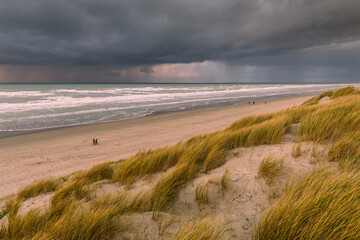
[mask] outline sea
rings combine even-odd
[[[24,134],[36,131],[73,126],[115,121],[119,120],[137,118],[149,115],[187,110],[199,108],[207,108],[245,103],[249,101],[259,101],[274,98],[314,94],[332,89],[338,89],[349,84],[0,84],[0,138]]]

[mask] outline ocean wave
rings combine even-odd
[[[314,91],[314,85],[305,85],[297,86],[291,85],[259,86],[251,88],[242,88],[229,86],[225,90],[222,86],[219,90],[210,90],[207,87],[206,90],[200,91],[198,87],[194,88],[193,91],[171,92],[172,93],[166,92],[162,93],[156,92],[150,92],[143,94],[128,94],[104,96],[79,96],[75,94],[71,95],[51,95],[38,100],[31,100],[26,102],[14,103],[0,103],[0,112],[4,113],[15,112],[25,112],[45,109],[43,110],[67,109],[77,107],[93,106],[107,104],[135,104],[147,102],[161,102],[166,101],[169,103],[176,101],[202,98],[212,99],[224,96],[228,96],[243,97],[247,94],[252,93],[259,95],[263,93],[282,93],[287,92],[290,94],[300,91],[304,93]],[[322,91],[325,87],[329,87],[329,85],[316,85],[316,88]]]
[[[29,91],[20,88],[16,93],[12,90],[7,92],[3,90],[0,91],[0,131],[11,131],[41,129],[78,125],[141,117],[155,112],[176,111],[200,107],[212,106],[216,104],[227,104],[259,98],[269,98],[273,96],[309,94],[342,87],[348,84],[304,84],[300,85],[292,84],[219,84],[185,85],[165,85],[133,87],[100,87],[96,89],[96,85],[86,86],[78,85],[71,89],[60,86],[54,87],[50,86],[46,89]],[[11,96],[11,101],[7,99]]]

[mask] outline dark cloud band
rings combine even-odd
[[[182,1],[168,0],[103,0],[60,0],[51,1],[43,0],[2,0],[0,4],[0,64],[71,65],[148,65],[164,63],[187,63],[208,60],[223,61],[236,61],[245,57],[264,56],[298,52],[309,48],[359,39],[360,33],[360,2],[356,0],[329,0],[325,1],[315,0],[301,0],[297,1],[285,0],[225,0],[221,1],[209,0],[186,0]],[[152,68],[142,68],[141,71],[149,72]]]

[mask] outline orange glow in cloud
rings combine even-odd
[[[191,63],[185,64],[181,63],[177,64],[168,64],[158,65],[153,67],[155,77],[173,77],[177,78],[198,77],[209,77],[209,74],[203,69],[208,67],[207,66],[209,62],[207,61],[203,61],[205,62],[197,63]]]

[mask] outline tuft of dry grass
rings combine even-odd
[[[16,215],[21,205],[22,201],[16,198],[12,197],[5,202],[5,212],[10,216],[8,217],[14,216]]]
[[[103,163],[101,164],[95,165],[95,166],[88,170],[79,171],[74,177],[73,181],[83,182],[83,184],[90,184],[101,180],[108,179],[112,179],[113,175],[113,169],[110,164],[111,163]]]
[[[161,148],[155,150],[151,150],[146,152],[141,152],[132,157],[120,163],[114,174],[114,180],[119,181],[123,183],[129,183],[133,182],[136,178],[140,178],[148,174],[152,174],[157,172],[164,171],[176,164],[182,155],[187,145],[180,142],[173,146]]]
[[[46,215],[41,213],[41,209],[32,209],[23,216],[9,215],[7,228],[1,231],[0,236],[3,239],[17,239],[30,238],[35,235],[39,231],[43,231],[46,220]]]
[[[358,131],[360,128],[360,94],[355,96],[348,96],[340,98],[334,100],[333,104],[327,105],[320,108],[307,115],[302,119],[298,132],[298,140],[302,141],[307,140],[318,142],[322,142],[333,141],[341,138],[345,135]]]
[[[334,142],[330,149],[329,154],[329,160],[339,162],[339,166],[343,169],[352,170],[360,170],[360,133],[355,134],[347,135],[340,139]]]
[[[255,238],[256,240],[265,239],[311,239],[315,240],[330,239],[360,239],[360,176],[354,173],[320,169],[314,171],[302,180],[294,184],[290,184],[280,198],[261,219],[257,227]]]
[[[227,169],[222,176],[220,181],[220,185],[222,190],[226,190],[228,188],[230,180],[231,180],[229,175],[229,171]]]
[[[225,234],[229,227],[225,225],[223,221],[208,217],[202,219],[194,222],[190,222],[186,223],[178,228],[170,239],[175,240],[192,240],[205,239],[212,240],[223,239]]]
[[[83,183],[83,182],[76,181],[72,181],[68,183],[67,183],[60,189],[55,193],[51,200],[51,204],[54,208],[57,205],[62,205],[65,203],[69,202],[69,203],[74,199],[80,200],[88,196],[89,196],[90,192],[89,191]]]
[[[270,156],[263,159],[259,166],[259,170],[258,174],[261,176],[267,177],[266,178],[267,183],[271,183],[273,180],[273,178],[282,175],[284,168],[284,160],[275,158],[272,156]]]
[[[226,130],[230,131],[234,131],[239,130],[242,128],[251,126],[267,121],[271,119],[276,115],[272,113],[269,114],[265,114],[254,116],[248,116],[236,121],[229,126]]]
[[[112,179],[113,175],[113,169],[109,163],[105,163],[96,165],[88,170],[81,171],[76,174],[75,175],[72,180],[63,185],[54,195],[51,200],[52,209],[56,209],[60,211],[63,210],[67,203],[71,203],[74,200],[78,200],[83,199],[90,196],[90,191],[88,185],[92,184],[92,183],[106,179]]]
[[[151,198],[151,202],[153,207],[153,211],[160,211],[164,209],[167,204],[175,199],[179,190],[179,188],[192,179],[195,175],[197,171],[194,164],[188,166],[183,164],[182,166],[178,166],[171,172],[160,179],[156,184],[153,190]]]
[[[33,183],[24,188],[18,192],[17,197],[20,200],[24,200],[37,196],[37,195],[49,192],[53,192],[59,188],[63,184],[63,180],[62,179],[48,178],[46,179],[40,180]]]
[[[332,92],[334,91],[331,90],[324,92],[306,101],[301,105],[305,106],[309,106],[313,105],[318,104],[320,100],[324,97],[332,97],[334,93]]]
[[[274,118],[262,123],[258,125],[253,126],[250,130],[250,132],[246,139],[245,146],[252,146],[264,144],[275,144],[279,142],[281,138],[288,129],[289,129],[291,122],[288,116],[285,115],[281,113],[280,112],[279,116],[275,117]]]
[[[300,156],[301,156],[301,143],[297,143],[293,145],[292,153],[291,153],[294,158],[296,158]]]
[[[115,221],[115,217],[117,216],[115,208],[107,207],[109,208],[90,208],[85,213],[82,209],[75,205],[71,205],[73,206],[68,207],[61,217],[50,227],[48,236],[52,239],[66,239],[70,240],[83,239],[83,240],[90,239],[111,239],[115,232],[123,231],[126,227],[125,224],[120,221]]]
[[[112,201],[111,204],[106,204],[106,197],[101,197],[96,199],[97,203],[86,205],[73,199],[65,199],[66,203],[61,202],[42,213],[41,209],[33,209],[21,216],[14,214],[9,214],[8,225],[1,228],[0,235],[0,239],[57,239],[61,240],[76,239],[110,239],[113,235],[126,229],[127,225],[119,219],[114,219],[121,214],[127,212],[131,209],[139,208],[141,204],[139,202],[146,198],[138,196],[126,196],[123,201]],[[120,198],[115,199],[119,200]]]
[[[331,99],[333,99],[345,96],[355,94],[360,92],[353,87],[355,86],[350,86],[343,88],[339,89],[333,93],[333,96],[332,94]]]
[[[218,145],[215,145],[210,151],[204,162],[204,168],[205,172],[209,172],[209,171],[218,167],[225,163],[227,155],[227,151],[222,147]]]
[[[195,198],[199,205],[200,204],[205,204],[209,203],[209,188],[208,184],[204,183],[199,183],[195,189]]]
[[[4,209],[0,210],[0,219],[1,219],[5,216],[7,215],[7,211],[5,207]]]
[[[311,152],[311,158],[314,158],[316,160],[320,160],[321,156],[320,157],[320,153],[317,146],[315,145],[314,144]]]
[[[114,207],[117,213],[118,214],[122,214],[132,212],[137,212],[150,211],[151,207],[150,203],[151,191],[142,192],[131,194],[125,192],[116,194],[118,195],[110,194],[100,195],[91,201],[91,205],[95,208],[103,208]]]

